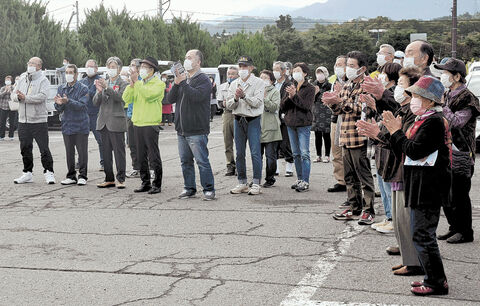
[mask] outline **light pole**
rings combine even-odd
[[[456,58],[457,48],[457,0],[453,0],[452,15],[452,58]]]
[[[379,45],[380,33],[386,32],[389,30],[385,29],[372,29],[368,31],[371,33],[377,33],[377,39],[376,46],[378,46]]]

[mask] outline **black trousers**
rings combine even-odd
[[[124,132],[112,132],[105,127],[101,131],[100,130],[101,134],[103,146],[104,170],[106,176],[105,181],[107,182],[111,182],[115,181],[115,178],[113,170],[113,155],[114,153],[117,173],[116,177],[118,182],[125,182],[126,161],[125,144]]]
[[[4,110],[0,110],[0,138],[4,138],[5,137],[6,127],[6,122],[8,117],[9,123],[9,130],[8,137],[13,138],[14,136],[14,132],[17,127],[17,118],[18,112],[16,111]]]
[[[140,174],[142,182],[142,185],[151,185],[151,178],[149,169],[153,169],[155,174],[155,178],[153,181],[153,186],[161,188],[163,172],[162,167],[162,162],[158,145],[158,140],[160,128],[159,126],[144,126],[142,127],[134,126],[135,136],[137,143],[138,160],[140,167]]]
[[[418,255],[419,261],[425,273],[424,282],[427,286],[434,288],[442,288],[446,278],[443,265],[438,246],[436,236],[436,230],[439,222],[440,214],[440,206],[430,207],[428,206],[424,207],[421,206],[417,207],[411,208],[411,230],[413,243]]]
[[[140,166],[138,162],[137,154],[137,143],[135,135],[133,122],[132,122],[130,118],[128,118],[127,121],[127,128],[128,126],[127,133],[127,141],[130,151],[130,155],[132,162],[132,166],[134,170],[139,170]]]
[[[291,163],[295,162],[294,161],[293,156],[291,149],[288,133],[287,127],[283,122],[280,127],[281,128],[282,140],[280,144],[279,143],[278,157],[280,158],[284,158],[286,162]]]
[[[348,202],[350,203],[350,207],[354,214],[358,214],[363,210],[373,215],[375,214],[374,205],[375,190],[373,177],[371,171],[370,161],[367,156],[367,145],[361,146],[363,147],[350,149],[343,147],[344,178],[347,189]]]
[[[322,138],[324,143],[325,141],[325,156],[328,157],[330,156],[331,144],[331,140],[330,133],[315,131],[315,144],[317,156],[321,157],[322,155]]]
[[[66,151],[67,173],[66,177],[71,179],[77,181],[77,174],[75,168],[75,148],[78,153],[79,173],[78,178],[82,178],[87,180],[88,156],[88,134],[83,134],[67,135],[63,134],[63,137]]]
[[[33,163],[33,139],[37,143],[41,156],[41,161],[44,168],[44,172],[48,170],[49,171],[53,172],[53,159],[49,147],[48,123],[19,123],[18,133],[20,142],[20,146],[24,167],[23,172],[32,172],[34,164]]]
[[[265,178],[267,182],[274,182],[276,181],[274,177],[274,176],[276,172],[278,155],[278,147],[280,142],[279,141],[275,141],[273,142],[265,143],[261,143],[261,148],[262,160],[265,152],[266,160],[266,173]]]
[[[473,237],[472,218],[472,208],[471,201],[469,194],[471,187],[471,177],[469,178],[452,174],[452,201],[450,207],[444,207],[444,212],[450,226],[449,230],[453,232],[460,233],[468,238]],[[473,174],[474,166],[472,166],[472,176]]]

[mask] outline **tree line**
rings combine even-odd
[[[117,56],[127,65],[132,58],[143,58],[147,56],[153,56],[161,60],[182,60],[188,49],[201,49],[205,56],[204,66],[213,67],[223,64],[234,63],[240,55],[249,55],[253,59],[258,71],[271,67],[272,61],[279,60],[294,62],[303,61],[315,66],[324,65],[331,70],[337,55],[353,50],[360,50],[369,55],[370,64],[374,64],[376,52],[379,44],[386,43],[392,44],[397,50],[404,50],[409,41],[410,33],[427,33],[429,42],[433,45],[436,54],[440,57],[449,56],[451,45],[450,20],[443,18],[430,21],[408,20],[396,21],[383,17],[379,17],[367,20],[355,20],[339,24],[316,25],[307,31],[299,31],[295,29],[290,16],[280,16],[275,26],[266,26],[261,32],[253,33],[244,32],[231,35],[225,32],[213,35],[202,29],[200,25],[189,18],[176,18],[167,23],[156,17],[134,17],[125,9],[118,11],[106,8],[101,4],[96,8],[85,11],[86,17],[77,32],[62,28],[61,23],[49,17],[46,13],[46,4],[36,1],[14,0],[1,0],[0,5],[0,39],[2,48],[0,54],[0,79],[8,74],[17,75],[25,71],[26,63],[31,56],[40,56],[44,62],[44,68],[51,69],[61,66],[64,57],[70,58],[72,63],[83,66],[87,59],[92,58],[98,61],[99,65],[104,65],[107,58],[113,55]],[[480,16],[459,16],[459,27],[457,56],[466,60],[480,56]],[[386,29],[377,42],[377,34],[369,33],[373,29]]]

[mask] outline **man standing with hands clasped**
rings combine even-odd
[[[66,84],[59,86],[57,94],[54,98],[56,111],[62,112],[62,131],[66,152],[67,165],[68,171],[65,180],[61,181],[61,185],[70,185],[74,184],[81,185],[86,185],[87,181],[88,148],[89,118],[87,108],[89,97],[88,87],[77,81],[78,73],[77,65],[68,64],[65,69],[65,74]],[[79,156],[79,174],[78,181],[75,168],[75,147]]]
[[[234,133],[235,145],[237,152],[236,158],[238,185],[229,191],[234,194],[248,193],[250,195],[257,195],[261,193],[260,188],[262,169],[261,142],[261,116],[264,110],[264,101],[265,83],[259,78],[252,74],[254,68],[252,59],[247,56],[243,56],[238,60],[239,70],[239,78],[232,82],[229,88],[229,92],[226,104],[226,108],[232,110],[235,117],[234,128]],[[250,188],[247,180],[245,155],[247,139],[249,144],[251,154],[253,170],[253,182]]]
[[[187,199],[195,196],[196,190],[194,162],[194,158],[199,169],[201,183],[204,195],[203,200],[208,201],[215,199],[214,178],[209,159],[209,154],[207,146],[208,142],[208,135],[210,132],[210,101],[212,88],[212,84],[207,75],[201,72],[201,64],[203,64],[203,55],[201,51],[197,50],[191,50],[186,53],[184,64],[187,73],[176,70],[174,84],[168,95],[167,103],[171,104],[176,103],[175,127],[177,132],[178,146],[184,182],[184,187],[183,191],[179,196],[180,199]]]

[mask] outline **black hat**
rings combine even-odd
[[[148,56],[150,57],[147,57],[143,60],[140,61],[140,65],[141,63],[145,63],[147,64],[153,68],[155,72],[158,71],[159,71],[158,62],[155,58]]]
[[[253,66],[253,62],[251,58],[248,56],[241,56],[238,60],[238,65],[242,64],[245,65],[249,66]]]
[[[464,77],[466,76],[466,67],[463,61],[457,59],[451,58],[444,63],[446,64],[435,64],[434,66],[436,69],[449,71],[453,74],[460,73],[461,76]]]

